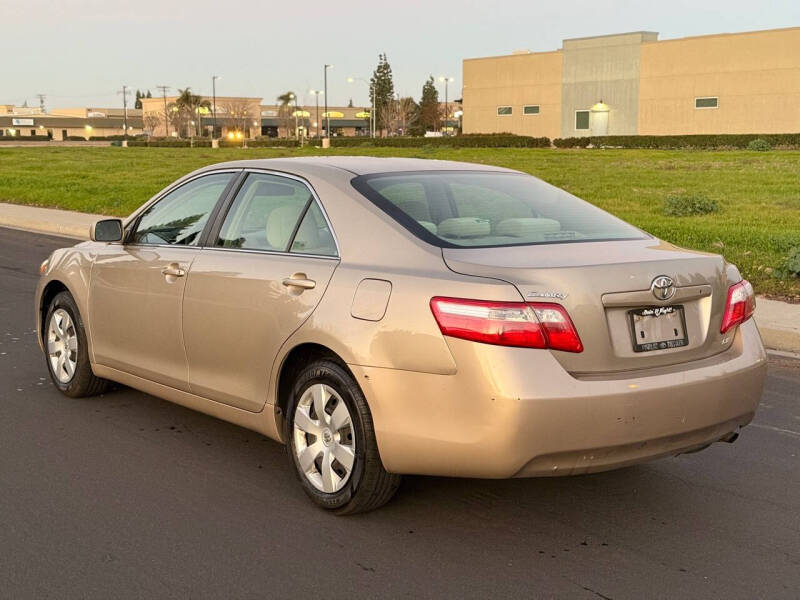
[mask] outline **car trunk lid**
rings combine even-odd
[[[720,352],[729,346],[734,332],[723,335],[718,332],[730,282],[726,263],[720,256],[682,249],[662,241],[649,238],[640,240],[532,245],[493,248],[443,249],[443,258],[450,269],[463,274],[500,279],[515,285],[524,299],[530,302],[557,302],[566,308],[576,326],[585,350],[580,353],[552,351],[564,368],[575,375],[606,373],[663,366],[700,359]],[[658,307],[683,324],[687,345],[636,351],[634,340],[638,329],[629,313]],[[661,276],[670,277],[676,290],[671,298],[664,300],[657,298],[651,289],[654,280]],[[664,332],[664,320],[645,325],[646,333],[660,340],[673,331],[672,324]],[[684,337],[676,324],[676,339]]]

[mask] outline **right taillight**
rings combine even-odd
[[[566,310],[560,304],[487,301],[456,298],[436,297],[431,300],[431,309],[442,333],[448,336],[496,345],[532,348],[544,348],[579,353],[583,348],[580,338]]]
[[[728,291],[727,300],[721,324],[720,332],[724,333],[749,319],[753,315],[755,308],[755,298],[752,286],[746,279],[730,287]]]

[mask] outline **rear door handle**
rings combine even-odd
[[[289,278],[283,278],[282,285],[292,288],[298,288],[304,290],[316,288],[316,283],[314,280],[308,279],[305,273],[295,273]]]
[[[177,263],[173,263],[162,269],[161,273],[166,276],[177,277],[182,277],[186,275],[186,271],[180,267]]]

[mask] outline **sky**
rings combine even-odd
[[[0,0],[0,103],[37,105],[37,94],[46,94],[46,108],[122,106],[121,85],[158,93],[156,86],[167,85],[173,91],[189,86],[196,94],[211,95],[211,75],[218,74],[217,95],[262,97],[267,104],[289,89],[296,92],[301,104],[310,105],[315,101],[309,90],[323,88],[323,65],[328,63],[328,104],[344,105],[352,98],[356,106],[368,104],[368,86],[363,81],[347,82],[348,77],[369,79],[380,53],[385,52],[392,67],[397,93],[418,98],[428,75],[453,77],[448,98],[461,96],[461,67],[463,58],[508,54],[517,49],[544,51],[559,49],[562,39],[640,30],[657,31],[662,39],[718,33],[800,26],[800,0],[753,1],[749,0],[662,0],[657,2],[626,0],[569,0],[425,1],[283,0]],[[444,100],[443,84],[436,83]]]

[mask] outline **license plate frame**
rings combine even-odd
[[[633,351],[638,353],[672,349],[687,346],[689,342],[686,327],[685,314],[683,305],[672,305],[668,306],[651,306],[634,309],[628,312]],[[671,327],[675,333],[672,337],[658,334],[667,327]],[[663,319],[657,323],[655,319]]]

